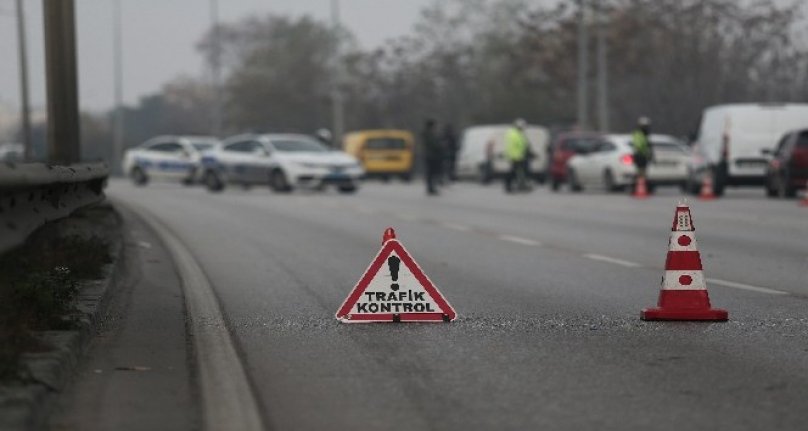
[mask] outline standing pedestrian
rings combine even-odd
[[[505,191],[509,193],[513,192],[513,183],[516,179],[518,190],[527,190],[527,177],[528,149],[528,142],[524,132],[527,123],[522,119],[517,119],[512,127],[506,132],[505,143],[505,156],[510,164],[510,169],[505,178]]]
[[[456,181],[456,166],[457,154],[459,150],[459,145],[457,136],[452,125],[448,124],[444,127],[442,140],[446,151],[446,175],[450,181]]]
[[[441,172],[441,166],[444,161],[444,153],[441,142],[437,135],[436,128],[436,123],[434,119],[427,119],[424,126],[421,136],[422,144],[424,151],[424,157],[426,172],[426,189],[428,195],[437,195],[438,193],[436,186]]]

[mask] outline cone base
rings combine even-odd
[[[721,309],[717,309],[707,308],[703,309],[681,308],[652,308],[650,309],[643,309],[641,313],[641,319],[646,321],[663,320],[690,321],[728,321],[728,311]]]
[[[699,196],[698,199],[702,201],[710,201],[718,199],[714,196]]]

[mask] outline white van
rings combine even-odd
[[[692,192],[697,191],[705,173],[711,171],[714,175],[714,193],[721,196],[726,186],[753,185],[763,185],[767,166],[770,158],[767,153],[774,149],[779,139],[786,133],[795,129],[808,128],[808,104],[730,104],[715,106],[705,109],[694,145],[694,160],[691,164],[689,178],[689,187]]]
[[[513,125],[487,125],[470,127],[464,130],[457,158],[456,173],[459,178],[480,180],[485,184],[494,178],[502,176],[510,170],[510,165],[504,155],[505,139],[506,133]],[[547,159],[547,151],[549,140],[549,134],[546,128],[529,124],[524,131],[529,143],[533,157],[530,163],[530,173],[538,182],[543,182],[546,177]]]

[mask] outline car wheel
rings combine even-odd
[[[412,174],[410,173],[405,173],[407,174],[402,174],[400,177],[401,180],[407,183],[411,182],[412,180]]]
[[[778,176],[778,196],[782,198],[792,198],[796,197],[797,192],[796,188],[790,185],[790,181],[787,174],[782,175],[784,176]]]
[[[277,169],[272,172],[270,178],[270,186],[272,190],[278,193],[287,193],[292,191],[293,187],[289,183],[284,171]]]
[[[133,182],[137,186],[143,186],[147,185],[149,179],[143,170],[139,167],[134,167],[131,172],[130,176]]]
[[[212,171],[206,171],[203,177],[203,182],[208,191],[213,192],[221,192],[224,188],[224,183],[216,172]]]
[[[559,181],[559,179],[555,177],[554,176],[551,180],[551,190],[554,192],[558,192],[561,186],[561,181]]]
[[[773,175],[769,174],[766,179],[765,186],[766,196],[770,198],[773,198],[778,197],[778,190],[775,184],[773,184],[774,180],[773,179]]]
[[[569,168],[568,173],[568,179],[571,191],[576,193],[583,191],[583,187],[578,180],[577,175],[575,171]]]
[[[349,184],[351,185],[345,184],[347,185],[341,185],[338,187],[338,191],[343,194],[352,194],[358,191],[358,186],[354,184]]]
[[[616,192],[620,190],[620,187],[616,185],[614,175],[610,169],[606,169],[604,172],[603,177],[604,186],[607,192]]]

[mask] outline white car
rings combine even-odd
[[[487,183],[494,178],[504,176],[511,169],[510,164],[504,156],[505,136],[511,125],[487,125],[467,128],[464,132],[457,158],[456,172],[458,177],[462,178],[479,180],[483,183]],[[549,133],[544,127],[528,125],[525,130],[525,134],[528,140],[533,157],[530,162],[530,174],[541,183],[546,179],[547,160],[547,149],[549,142]]]
[[[573,156],[568,162],[568,173],[571,190],[579,191],[587,187],[603,188],[609,191],[619,191],[634,184],[637,171],[633,161],[633,150],[631,142],[631,135],[606,135],[603,141],[596,145],[591,151]],[[649,189],[662,185],[676,185],[684,188],[688,175],[688,163],[691,157],[689,148],[676,138],[666,135],[651,134],[650,139],[654,154],[654,161],[648,165],[647,179]]]
[[[179,181],[187,185],[194,183],[201,166],[202,153],[214,147],[218,142],[215,138],[199,136],[159,136],[148,140],[142,144],[125,152],[122,163],[123,173],[131,178],[135,184],[141,186],[145,185],[151,180],[158,180]]]
[[[328,148],[313,138],[305,135],[289,134],[268,134],[260,135],[248,134],[230,137],[203,157],[203,181],[210,191],[220,191],[228,184],[238,184],[246,187],[255,184],[267,184],[276,192],[289,192],[298,187],[321,189],[331,184],[343,193],[352,193],[357,190],[364,171],[357,159],[347,153]]]

